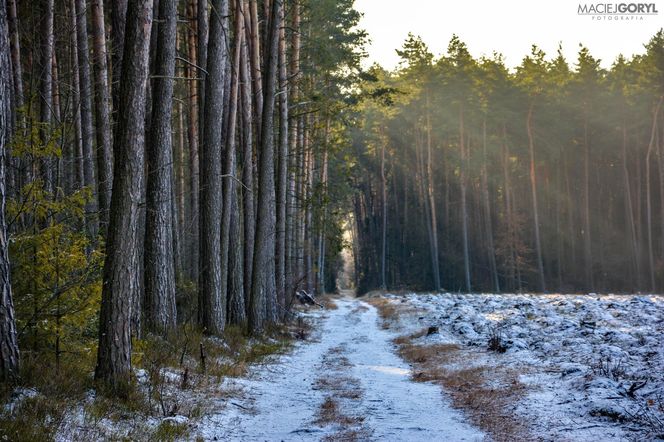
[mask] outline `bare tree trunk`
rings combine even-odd
[[[198,230],[199,224],[199,141],[200,130],[199,125],[200,85],[199,81],[189,81],[188,112],[189,117],[188,132],[189,157],[190,201],[190,215],[187,229],[189,239],[188,244],[189,276],[194,281],[198,281],[199,262],[198,264],[199,248],[198,244],[199,234]],[[199,46],[197,46],[198,12],[196,5],[198,0],[191,0],[190,7],[191,17],[188,38],[189,61],[204,69],[204,64],[200,60],[198,52]],[[198,77],[206,75],[201,71],[197,70],[193,66],[189,66],[189,77]]]
[[[297,166],[299,155],[297,150],[298,142],[298,119],[289,114],[288,117],[294,121],[289,121],[289,135],[288,158],[290,169],[288,178],[287,213],[286,217],[287,223],[286,249],[285,253],[286,264],[285,273],[286,277],[285,288],[285,298],[286,305],[290,305],[292,296],[295,290],[294,285],[299,277],[297,270],[297,253],[298,248],[297,239],[297,220],[299,214],[297,204],[297,179],[298,175]],[[290,65],[288,75],[290,88],[288,101],[291,106],[297,105],[298,99],[300,60],[300,7],[299,2],[295,1],[291,3],[292,17],[292,36]]]
[[[52,60],[54,52],[54,0],[42,0],[41,36],[40,81],[40,121],[44,125],[41,130],[41,138],[44,145],[49,143],[52,133],[52,109],[53,105],[52,98]],[[47,192],[54,192],[54,176],[53,171],[55,162],[52,155],[47,155],[42,158],[41,165],[41,172],[44,188]]]
[[[177,15],[176,0],[160,0],[158,34],[156,60],[156,78],[154,84],[152,119],[147,147],[147,195],[144,263],[145,279],[144,317],[147,330],[162,334],[174,329],[176,325],[175,292],[175,272],[172,199],[173,195],[173,158],[171,117],[172,113],[176,47],[176,25]]]
[[[459,129],[461,160],[460,170],[461,192],[461,205],[462,227],[463,257],[464,255],[464,270],[466,291],[471,293],[470,264],[469,250],[468,229],[468,220],[466,194],[467,190],[466,175],[467,159],[465,141],[464,114],[463,107],[460,107],[459,122]]]
[[[500,292],[500,287],[495,256],[495,247],[494,243],[491,210],[488,182],[487,161],[487,149],[486,126],[486,120],[483,120],[483,155],[482,178],[482,188],[484,209],[486,214],[485,225],[487,237],[487,248],[488,256],[494,289],[496,292]]]
[[[106,46],[105,24],[104,17],[103,0],[92,0],[92,19],[95,78],[97,154],[99,215],[102,234],[105,235],[108,223],[112,186],[112,163],[113,159],[111,131],[111,108]]]
[[[111,38],[111,57],[112,79],[111,89],[112,91],[112,110],[115,118],[112,121],[118,121],[119,117],[117,113],[120,102],[119,92],[121,87],[120,83],[125,40],[125,32],[127,17],[127,0],[111,0],[111,30],[110,34]]]
[[[7,17],[11,58],[11,64],[13,71],[13,105],[11,109],[13,118],[15,122],[17,129],[24,133],[26,129],[26,113],[23,89],[23,74],[21,56],[21,50],[19,34],[19,23],[17,13],[17,0],[7,0]],[[26,168],[25,161],[19,158],[9,158],[8,163],[10,169],[7,173],[6,181],[11,183],[16,193],[28,180],[26,174]]]
[[[427,194],[429,201],[430,214],[431,250],[432,268],[435,290],[441,290],[441,285],[438,240],[438,226],[434,190],[433,165],[433,159],[431,135],[431,126],[429,106],[429,101],[427,96],[426,124],[427,136]]]
[[[263,108],[263,92],[262,87],[263,83],[260,59],[260,53],[258,11],[257,0],[249,0],[249,10],[245,17],[248,21],[247,28],[250,32],[249,47],[250,55],[251,77],[252,80],[254,120],[258,123],[256,126],[256,141],[257,145],[261,143],[261,134],[262,129],[261,125]]]
[[[264,329],[266,323],[273,322],[277,319],[276,302],[275,259],[275,234],[274,227],[276,223],[275,208],[274,157],[274,145],[273,134],[275,98],[277,76],[279,31],[281,24],[279,11],[283,0],[273,0],[271,7],[271,19],[268,37],[269,46],[266,55],[266,80],[265,99],[263,108],[261,130],[263,135],[260,140],[260,163],[258,205],[258,211],[254,260],[251,303],[248,316],[250,330],[255,333]]]
[[[73,163],[74,174],[75,176],[73,188],[78,190],[85,186],[83,156],[80,105],[80,98],[79,67],[77,43],[77,21],[75,7],[75,0],[69,0],[70,12],[70,23],[72,31],[70,37],[70,51],[72,82],[71,101],[72,99],[72,117],[74,121],[74,136],[71,159]]]
[[[244,275],[245,309],[251,304],[247,298],[251,293],[255,231],[255,225],[253,165],[254,160],[252,122],[252,105],[251,86],[249,72],[249,63],[248,44],[246,37],[242,49],[242,60],[240,66],[242,102],[242,119],[243,155],[242,178],[244,186],[242,190],[243,200],[243,216],[244,230],[243,245],[244,249],[243,258],[244,262],[243,267]],[[246,0],[243,10],[247,12],[247,5]]]
[[[221,292],[223,296],[236,299],[238,295],[228,292],[230,279],[236,276],[229,273],[229,261],[231,237],[231,219],[236,218],[231,211],[238,210],[237,204],[232,204],[236,196],[236,136],[238,97],[240,77],[241,52],[243,41],[243,17],[242,0],[236,0],[234,32],[235,38],[232,57],[230,95],[228,107],[228,125],[225,143],[224,174],[226,181],[223,187],[223,209],[221,223]]]
[[[6,163],[7,157],[6,150],[10,140],[12,112],[12,102],[13,88],[6,4],[0,0],[0,381],[7,382],[15,379],[19,373],[19,352],[10,278],[10,265],[8,251],[9,243],[5,215],[5,195]]]
[[[509,169],[509,149],[506,138],[507,138],[505,125],[503,122],[503,140],[502,144],[503,162],[503,176],[505,211],[505,219],[507,234],[507,240],[509,251],[508,259],[509,265],[510,276],[512,288],[516,287],[517,263],[514,247],[514,234],[513,219],[511,199],[511,183]]]
[[[140,231],[139,217],[144,175],[144,126],[146,85],[148,76],[149,47],[152,18],[153,0],[135,0],[129,5],[127,17],[127,32],[124,59],[133,61],[125,66],[122,72],[118,123],[114,138],[114,151],[115,157],[114,178],[104,272],[99,328],[99,349],[95,376],[117,388],[128,382],[131,368],[131,336],[132,300],[138,298],[139,282]]]
[[[221,232],[222,200],[221,155],[224,94],[225,72],[228,55],[226,38],[227,32],[228,0],[213,0],[210,18],[210,31],[208,45],[207,73],[205,84],[204,114],[202,143],[200,147],[201,162],[200,209],[200,224],[199,317],[199,322],[209,334],[219,334],[224,330],[226,311],[226,294],[222,293],[221,268]]]
[[[17,13],[17,0],[7,0],[7,17],[9,38],[11,57],[11,66],[13,70],[13,95],[14,108],[11,113],[15,113],[20,110],[25,111],[23,108],[25,103],[23,89],[23,73],[21,59],[21,50],[19,34],[19,25]],[[24,115],[19,115],[17,119],[19,129],[25,129],[25,119]]]
[[[646,210],[647,214],[646,217],[647,231],[648,253],[649,267],[650,289],[654,292],[656,288],[655,279],[655,268],[653,246],[652,223],[651,183],[650,172],[650,159],[654,147],[657,128],[658,115],[664,99],[664,95],[659,98],[659,99],[654,111],[652,124],[650,141],[647,150],[645,167],[646,169]]]
[[[590,196],[590,147],[589,138],[588,119],[587,114],[584,117],[584,208],[584,227],[583,231],[584,243],[584,255],[586,279],[586,283],[590,292],[594,291],[594,278],[591,233]]]
[[[198,66],[205,68],[207,67],[207,60],[209,32],[208,0],[195,0],[198,2],[197,9],[197,36],[198,48],[197,52],[198,60]],[[204,143],[205,104],[206,83],[208,74],[207,70],[201,73],[204,80],[198,83],[199,88],[198,92],[199,128],[199,142]],[[200,177],[199,179],[199,187],[200,185]]]
[[[289,142],[288,97],[288,70],[286,54],[286,43],[285,26],[281,26],[279,32],[279,119],[280,123],[279,132],[279,144],[277,182],[277,201],[276,276],[276,286],[278,303],[282,308],[286,306],[286,275],[287,247],[286,242],[287,230],[288,180]],[[283,0],[280,15],[281,22],[285,23]],[[281,309],[279,317],[282,317],[285,310]]]
[[[628,166],[627,165],[627,131],[626,122],[623,120],[622,135],[622,164],[625,189],[624,193],[626,206],[625,209],[626,214],[627,236],[629,246],[632,252],[632,263],[634,275],[634,281],[635,287],[641,287],[640,251],[636,235],[633,206],[631,192]]]
[[[175,189],[176,212],[175,219],[178,227],[174,238],[177,242],[176,251],[176,281],[181,281],[185,274],[187,263],[187,255],[185,251],[187,246],[188,230],[186,226],[186,201],[187,189],[185,177],[186,157],[185,152],[186,148],[185,143],[184,110],[183,101],[179,99],[177,103],[178,127],[177,169],[175,174],[177,179]]]
[[[541,292],[546,292],[542,255],[540,236],[539,215],[537,193],[537,185],[535,167],[534,144],[534,139],[532,129],[532,119],[534,103],[531,103],[527,115],[527,129],[529,144],[530,170],[530,178],[533,213],[533,217],[535,236],[535,241],[536,255],[539,277],[539,287]]]
[[[228,324],[244,326],[247,320],[246,311],[244,281],[244,259],[242,235],[240,208],[240,196],[236,185],[236,191],[231,203],[232,207],[230,227],[229,275]]]
[[[320,180],[321,196],[320,200],[321,210],[320,221],[319,223],[320,227],[318,243],[318,276],[317,281],[318,289],[320,294],[325,294],[325,265],[326,243],[326,233],[327,211],[326,201],[328,180],[328,156],[329,158],[328,148],[330,132],[330,117],[326,116],[325,130],[322,148],[323,149]]]
[[[97,185],[95,173],[93,146],[92,101],[92,93],[89,56],[87,23],[86,10],[86,0],[75,0],[75,4],[77,19],[77,43],[79,63],[80,104],[81,120],[81,128],[83,152],[84,176],[85,186],[89,187],[92,194],[91,199],[86,206],[86,226],[91,237],[95,238],[98,233],[97,202]]]

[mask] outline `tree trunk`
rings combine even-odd
[[[232,204],[236,197],[236,135],[240,64],[241,60],[241,51],[243,39],[243,17],[242,0],[236,0],[234,32],[235,38],[232,57],[230,97],[228,107],[228,126],[226,134],[225,147],[224,170],[225,185],[223,185],[223,208],[221,224],[221,294],[229,299],[237,299],[237,294],[229,293],[229,281],[237,275],[230,274],[229,261],[231,237],[231,219],[238,217],[233,215],[233,210],[238,210],[237,204]]]
[[[127,17],[127,0],[111,0],[111,30],[110,34],[111,38],[111,58],[112,80],[111,90],[112,90],[112,108],[114,116],[113,121],[119,121],[119,117],[117,113],[120,103],[120,99],[119,94],[121,85],[120,85],[122,65],[125,41],[125,32]]]
[[[12,75],[6,6],[5,2],[0,1],[0,381],[7,382],[17,378],[19,371],[19,353],[10,278],[10,266],[8,252],[9,243],[5,215],[5,191],[7,148],[10,140],[12,111]]]
[[[73,162],[74,180],[74,184],[71,188],[78,190],[85,186],[83,158],[82,136],[81,127],[80,98],[79,67],[77,43],[77,18],[75,8],[75,0],[70,0],[69,4],[70,8],[70,23],[72,31],[70,35],[70,51],[72,82],[71,100],[72,112],[72,117],[74,121],[74,137],[71,155],[71,161]]]
[[[90,188],[92,196],[86,207],[86,226],[91,237],[95,238],[99,231],[97,213],[97,185],[95,171],[93,147],[94,137],[92,119],[92,92],[89,53],[86,8],[86,0],[75,0],[75,4],[77,20],[77,42],[79,65],[80,102],[82,146],[83,150],[84,178],[85,186]]]
[[[176,25],[177,15],[176,0],[160,0],[158,34],[156,60],[156,78],[154,84],[152,119],[147,147],[147,195],[144,263],[145,281],[144,316],[147,330],[162,334],[174,329],[176,325],[175,294],[175,272],[172,199],[173,195],[173,158],[171,118],[172,113],[176,47]]]
[[[199,97],[200,87],[200,81],[189,81],[188,107],[189,122],[188,127],[190,200],[190,208],[188,221],[186,225],[188,249],[187,256],[189,263],[189,276],[193,281],[197,281],[199,265],[198,261],[199,251],[198,241],[199,237],[198,229],[199,225],[199,137],[200,133],[199,124],[200,113],[199,108],[200,101]],[[197,40],[197,19],[198,11],[196,6],[198,0],[191,0],[190,7],[190,24],[188,34],[188,41],[189,61],[204,69],[199,58]],[[190,65],[188,71],[191,78],[198,77],[206,75],[201,71]]]
[[[589,138],[588,117],[584,114],[584,204],[583,208],[584,212],[584,227],[583,231],[584,243],[584,255],[586,279],[586,284],[590,292],[594,291],[594,278],[591,233],[590,196],[590,147]]]
[[[92,19],[95,78],[97,155],[99,215],[102,235],[105,235],[108,223],[112,186],[112,165],[113,157],[112,153],[110,93],[108,79],[105,26],[103,0],[92,0]]]
[[[466,197],[467,189],[466,176],[467,158],[465,142],[464,113],[463,107],[460,107],[459,122],[459,133],[460,141],[461,161],[460,170],[461,202],[462,234],[464,265],[464,271],[466,291],[471,293],[470,264],[468,230],[467,198]]]
[[[41,36],[40,81],[40,120],[43,125],[41,132],[41,140],[45,147],[50,141],[52,134],[52,109],[53,105],[52,98],[52,62],[54,51],[54,0],[42,0]],[[41,176],[43,181],[44,189],[48,192],[54,192],[54,176],[53,171],[55,162],[52,155],[45,155],[41,161]]]
[[[288,258],[286,253],[287,219],[287,200],[289,151],[288,88],[288,70],[286,54],[286,43],[285,26],[281,26],[279,32],[279,120],[280,124],[279,131],[279,141],[277,189],[276,262],[276,286],[278,303],[283,309],[286,305],[286,262]],[[280,13],[281,23],[285,22],[283,1]],[[282,317],[285,310],[280,309],[280,317]]]
[[[539,278],[539,288],[541,292],[546,292],[540,236],[539,215],[537,193],[537,185],[535,167],[534,144],[534,138],[532,130],[532,119],[534,103],[531,103],[527,115],[527,130],[529,146],[530,170],[530,178],[534,226],[536,255]]]
[[[485,222],[485,226],[487,238],[487,251],[494,290],[500,293],[500,287],[495,256],[495,248],[493,234],[490,199],[488,183],[487,160],[487,145],[486,124],[486,120],[483,120],[483,134],[483,155],[482,178],[482,184],[483,204],[486,215]]]
[[[286,305],[290,305],[295,290],[294,286],[299,278],[297,271],[297,253],[298,248],[297,221],[299,214],[297,203],[297,165],[299,153],[297,149],[298,143],[298,118],[293,118],[292,114],[287,115],[294,121],[289,121],[289,133],[288,159],[290,172],[288,179],[287,212],[286,218],[287,222],[286,251],[286,266],[285,273],[286,277],[285,290]],[[298,96],[300,61],[300,3],[296,1],[291,3],[292,17],[291,25],[292,31],[290,70],[287,74],[290,86],[288,102],[293,106],[297,105]]]
[[[274,227],[276,222],[275,209],[274,156],[274,140],[272,136],[274,123],[274,114],[278,59],[278,48],[280,21],[280,10],[283,0],[273,0],[271,7],[271,19],[268,37],[269,44],[265,62],[266,70],[265,92],[261,129],[263,135],[260,139],[260,163],[258,205],[258,212],[255,245],[251,302],[249,313],[249,329],[255,333],[262,331],[267,323],[275,321],[277,317],[276,304],[275,257],[275,236]]]
[[[201,164],[200,207],[200,231],[199,310],[199,322],[209,334],[219,334],[224,330],[226,311],[226,294],[222,293],[221,268],[221,231],[222,199],[221,156],[225,74],[228,55],[227,48],[227,32],[228,0],[214,0],[211,7],[214,12],[210,14],[210,31],[208,45],[207,74],[205,84],[204,114],[202,143],[200,147]]]
[[[243,201],[243,216],[244,230],[243,245],[244,249],[243,256],[244,285],[245,297],[245,308],[249,307],[250,303],[248,297],[251,293],[251,288],[255,239],[254,180],[253,166],[254,158],[252,124],[252,103],[251,86],[249,72],[249,60],[247,30],[245,26],[245,38],[242,47],[242,60],[240,65],[242,106],[242,128],[243,153],[242,180],[244,184],[242,189]],[[245,0],[243,10],[247,11],[247,4]]]
[[[99,344],[96,377],[108,383],[117,390],[129,380],[131,368],[131,334],[132,300],[138,298],[139,282],[139,250],[142,246],[139,241],[140,235],[139,215],[142,196],[144,168],[144,136],[145,98],[148,73],[149,47],[153,0],[135,0],[129,5],[127,17],[127,32],[124,59],[133,61],[125,66],[122,73],[118,122],[114,138],[115,168],[104,273],[99,328]]]
[[[646,187],[646,217],[647,231],[648,253],[649,267],[650,289],[654,292],[656,288],[655,279],[655,267],[653,247],[652,220],[651,184],[650,169],[650,161],[652,152],[654,147],[656,134],[658,125],[658,117],[660,109],[664,100],[664,95],[662,95],[658,101],[653,114],[653,119],[651,129],[651,135],[647,150],[645,167]]]
[[[625,188],[624,192],[627,233],[626,238],[627,238],[628,246],[631,250],[632,254],[632,269],[634,277],[632,281],[633,285],[630,291],[634,291],[642,286],[641,285],[640,253],[636,235],[633,206],[629,174],[627,152],[627,132],[626,121],[623,121],[622,134],[622,164],[624,184]]]
[[[431,135],[431,123],[430,118],[428,96],[427,98],[426,122],[427,138],[427,194],[429,201],[430,214],[431,250],[432,268],[435,290],[441,290],[441,285],[438,240],[438,227],[434,189],[433,166],[433,157]]]

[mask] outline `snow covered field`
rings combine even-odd
[[[412,342],[420,344],[455,343],[466,349],[475,349],[475,363],[496,367],[510,367],[519,373],[519,381],[526,386],[526,393],[516,405],[514,413],[526,421],[530,434],[537,440],[609,441],[614,440],[664,440],[664,298],[658,296],[587,295],[404,294],[384,296],[403,313],[399,321],[403,334],[431,326],[438,327],[440,332],[417,338]],[[488,351],[488,342],[493,337],[496,351]]]

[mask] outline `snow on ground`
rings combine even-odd
[[[418,313],[411,318],[410,329],[438,326],[440,333],[420,338],[421,343],[449,342],[462,344],[466,348],[476,348],[485,365],[518,368],[521,382],[528,386],[529,393],[520,401],[516,412],[529,421],[533,436],[540,440],[608,441],[613,440],[664,440],[664,298],[658,296],[592,295],[407,294],[386,296],[395,303],[415,308]],[[505,347],[505,353],[487,351],[487,344],[491,336],[498,336]]]
[[[460,412],[450,408],[449,402],[437,385],[411,382],[409,366],[395,355],[392,340],[396,335],[380,328],[375,308],[359,300],[344,298],[336,301],[337,310],[327,310],[317,326],[319,333],[316,341],[298,345],[292,353],[281,357],[278,363],[260,367],[250,378],[231,381],[244,390],[240,397],[229,399],[221,412],[203,417],[192,433],[206,440],[278,441],[317,440],[343,435],[348,423],[321,423],[319,413],[322,405],[328,397],[338,401],[345,417],[351,416],[352,428],[364,439],[387,441],[478,441],[484,438],[483,433],[467,424]],[[344,385],[335,388],[329,381],[334,375],[343,380]],[[335,358],[331,369],[331,355]]]

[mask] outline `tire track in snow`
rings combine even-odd
[[[394,353],[393,333],[380,328],[376,309],[360,300],[346,297],[336,300],[337,310],[327,310],[319,323],[320,337],[318,341],[299,344],[292,353],[281,357],[276,366],[259,368],[250,379],[239,379],[234,382],[244,388],[244,402],[251,405],[252,413],[234,406],[225,407],[220,413],[204,417],[195,432],[205,440],[282,441],[343,440],[344,429],[359,430],[354,440],[420,441],[440,440],[461,441],[476,441],[484,439],[484,434],[466,422],[462,414],[451,408],[449,401],[436,385],[412,382],[408,365]],[[343,398],[341,412],[350,419],[347,425],[319,425],[320,410],[328,396]],[[346,387],[336,393],[320,388],[320,381],[341,375],[346,378]],[[330,364],[331,354],[336,361]],[[242,405],[242,399],[235,400]]]

